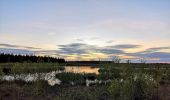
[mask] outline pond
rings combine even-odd
[[[47,81],[49,85],[54,86],[52,85],[59,84],[57,85],[61,84],[61,80],[60,80],[55,77],[56,75],[56,74],[65,72],[78,73],[86,74],[90,73],[99,74],[99,68],[93,68],[90,66],[66,66],[64,71],[53,71],[46,73],[42,73],[26,74],[22,73],[24,74],[13,74],[0,76],[0,80],[12,81],[17,80],[22,80],[28,82],[30,82],[38,80],[43,80]]]
[[[99,73],[99,69],[101,68],[94,68],[90,66],[79,66],[81,67],[75,66],[66,66],[64,71],[66,72],[79,73],[86,73],[84,74],[88,73],[86,74],[90,73],[94,73],[98,75]]]

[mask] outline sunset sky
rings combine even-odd
[[[149,62],[166,62],[170,63],[170,0],[0,0],[0,53],[26,54],[37,55],[44,55],[56,57],[62,57],[68,60],[108,60],[116,56],[120,57],[120,58],[125,60],[129,59],[136,63],[140,59],[145,59]]]

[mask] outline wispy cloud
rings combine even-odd
[[[6,44],[1,43],[0,46],[1,47],[14,48],[19,48],[32,49],[42,49],[40,48],[39,48],[27,46],[18,45]]]
[[[38,51],[34,51],[36,55],[40,55],[51,56],[58,56],[59,57],[60,56],[57,50],[36,50]]]
[[[17,49],[5,48],[0,48],[0,53],[12,54],[23,55],[35,55],[35,52],[30,50],[21,49]]]
[[[150,48],[144,51],[144,53],[147,52],[156,52],[161,50],[165,50],[169,49],[170,51],[170,46],[168,47],[158,47]]]
[[[124,53],[124,51],[122,50],[117,49],[113,48],[108,48],[107,46],[103,47],[100,47],[96,45],[92,45],[81,43],[71,43],[73,44],[59,45],[58,44],[60,53],[73,54],[84,54],[94,52],[92,53],[97,53],[112,54],[117,54]]]
[[[108,55],[111,54],[123,54],[126,53],[122,50],[115,49],[111,49],[107,48],[109,49],[105,48],[100,48],[102,49],[98,49],[101,53],[108,54]]]
[[[148,58],[170,58],[170,53],[162,52],[155,52],[151,53],[144,54],[141,56]]]
[[[143,51],[132,53],[126,53],[126,55],[140,58],[153,59],[170,59],[170,52],[161,52],[160,50],[170,49],[169,47],[152,47],[154,48],[149,48]]]
[[[85,40],[82,39],[78,39],[80,38],[74,40],[81,42]]]
[[[66,54],[85,54],[89,52],[94,50],[96,47],[92,45],[88,45],[83,43],[71,43],[73,44],[59,45],[58,44],[59,48],[59,52],[63,54],[63,53]]]
[[[127,44],[121,44],[117,45],[107,46],[100,47],[96,45],[91,45],[84,43],[71,43],[69,44],[57,45],[58,49],[56,50],[40,50],[36,48],[33,48],[37,50],[35,50],[29,49],[33,47],[25,47],[25,49],[17,49],[18,47],[22,47],[24,46],[16,45],[4,44],[0,44],[0,46],[4,46],[4,48],[0,48],[0,53],[9,53],[18,54],[37,55],[43,55],[52,56],[63,57],[66,59],[82,60],[99,59],[110,59],[114,56],[118,56],[124,59],[128,59],[135,60],[142,58],[144,58],[149,61],[152,62],[156,61],[159,62],[163,61],[163,60],[167,62],[170,57],[170,52],[163,52],[159,50],[170,49],[169,47],[157,47],[147,48],[146,50],[138,52],[131,53],[125,52],[125,49],[129,49],[137,48],[141,47],[141,45]]]
[[[141,47],[141,45],[131,44],[121,44],[119,45],[109,46],[110,48],[123,49],[130,49],[137,48]]]
[[[107,41],[105,42],[109,44],[115,42],[114,40],[108,40],[110,41]]]

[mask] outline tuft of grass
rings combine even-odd
[[[69,73],[66,72],[62,73],[56,74],[56,78],[57,78],[63,82],[61,83],[67,84],[71,84],[69,83],[73,82],[77,84],[85,84],[85,79],[83,74],[75,73]]]

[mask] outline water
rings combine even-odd
[[[64,72],[79,73],[85,74],[92,73],[99,74],[99,68],[93,68],[90,66],[83,66],[79,67],[75,66],[66,66],[64,71],[53,71],[46,73],[42,73],[26,74],[20,74],[6,75],[0,76],[1,81],[2,80],[11,81],[18,80],[22,80],[28,82],[36,81],[37,80],[44,80],[48,82],[48,84],[52,86],[57,84],[59,85],[61,84],[61,80],[60,80],[55,77],[56,75],[56,74]]]
[[[75,66],[68,66],[66,67],[65,68],[65,72],[79,73],[83,73],[87,74],[90,73],[94,73],[98,75],[99,73],[99,69],[101,68],[93,68],[90,66],[83,66],[79,67]]]

